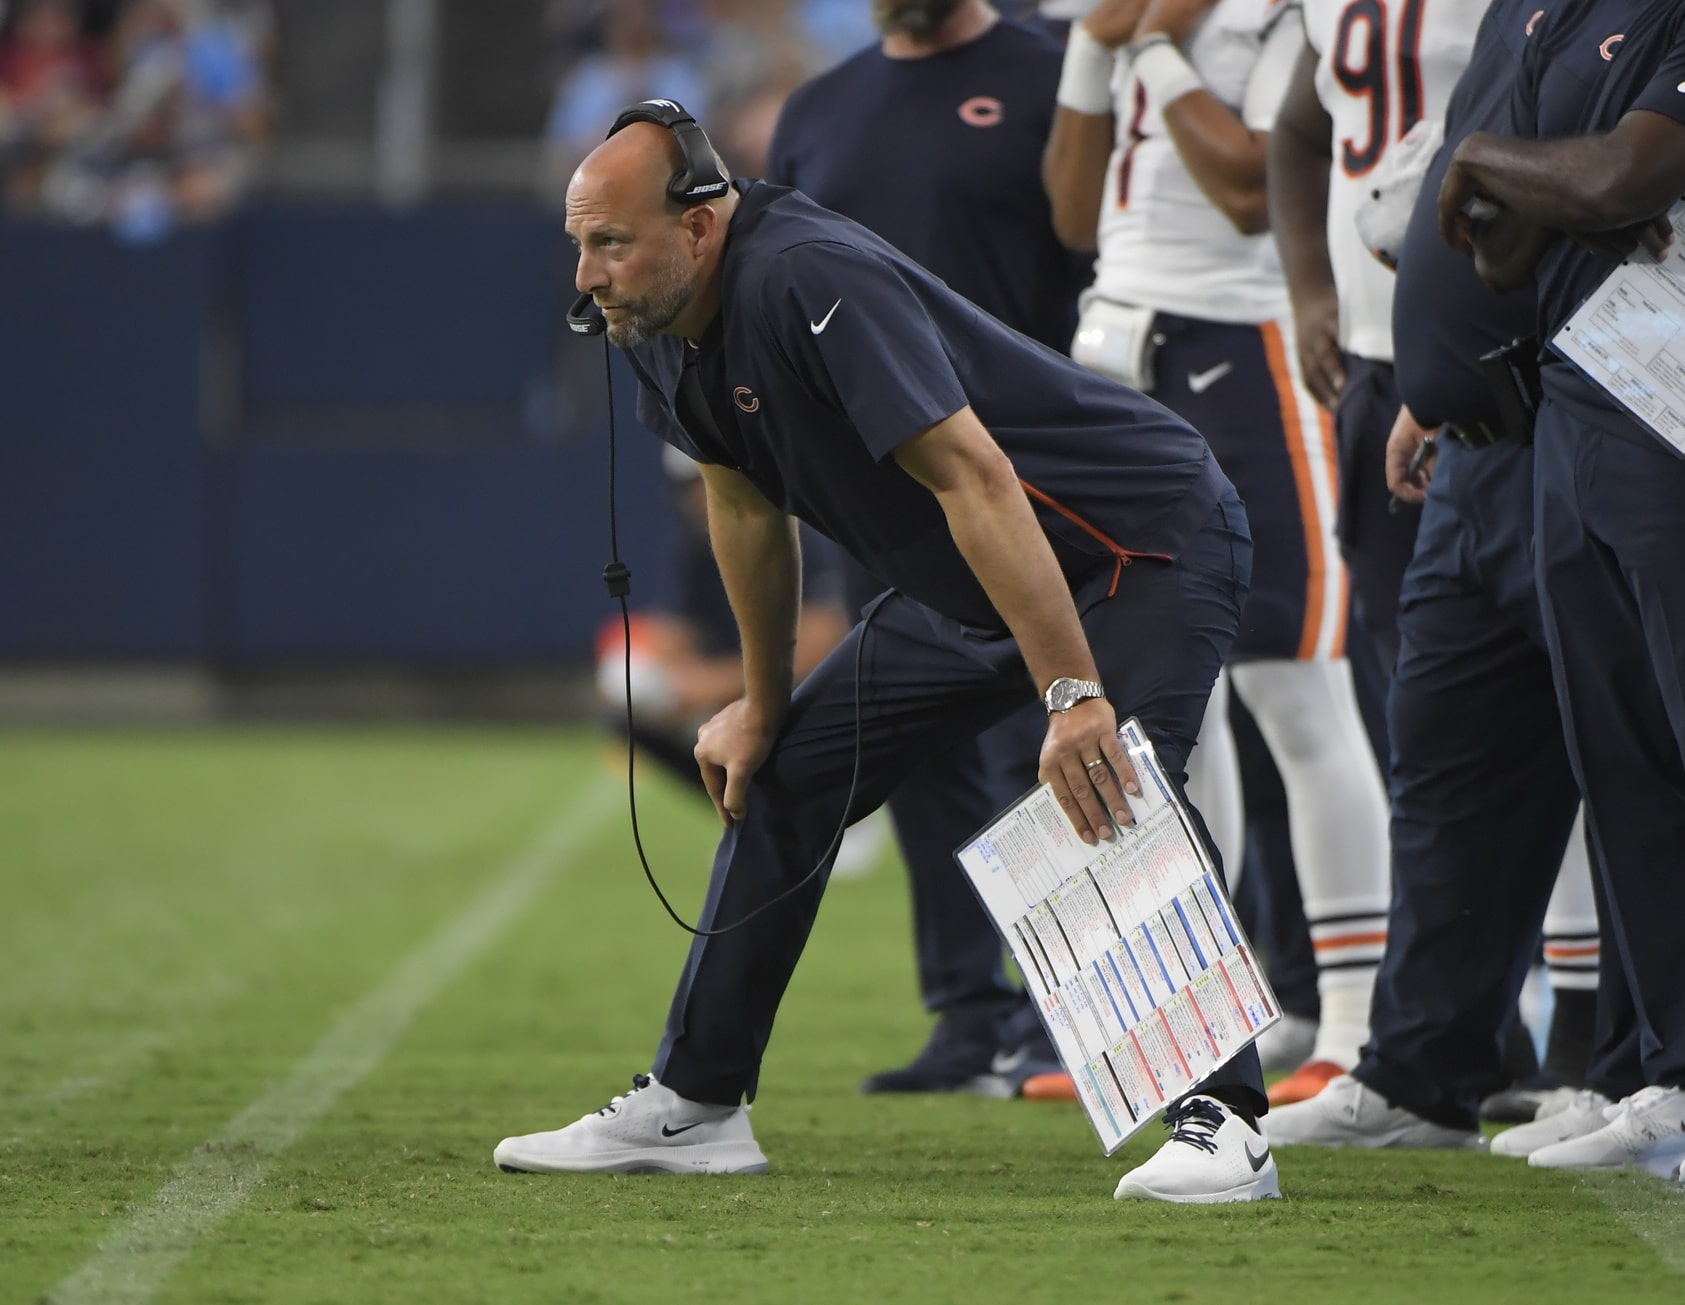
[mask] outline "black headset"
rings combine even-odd
[[[611,558],[603,573],[605,584],[620,608],[623,640],[623,672],[626,696],[627,770],[628,801],[633,840],[645,878],[669,917],[684,931],[705,938],[730,933],[809,887],[840,847],[854,803],[861,769],[861,684],[866,635],[883,604],[866,613],[856,647],[854,668],[855,750],[853,771],[843,813],[821,858],[805,876],[731,923],[706,930],[688,923],[676,912],[656,880],[642,843],[636,804],[635,769],[637,750],[634,739],[631,685],[630,571],[619,556],[616,505],[616,471],[613,381],[609,340],[603,339],[608,425],[608,506]],[[706,134],[678,102],[654,98],[629,107],[618,115],[606,136],[611,137],[630,123],[648,121],[673,131],[685,162],[669,181],[665,192],[672,201],[688,207],[725,194],[730,187]],[[588,293],[580,295],[566,316],[570,331],[583,336],[604,335],[607,321]]]
[[[625,108],[616,117],[604,140],[610,138],[626,127],[637,122],[649,122],[666,128],[674,134],[684,162],[669,180],[664,194],[673,202],[689,207],[724,195],[731,185],[721,170],[717,155],[708,137],[689,112],[678,102],[665,99],[650,99]],[[567,325],[575,334],[600,335],[606,328],[606,321],[587,293],[578,297],[567,314]]]

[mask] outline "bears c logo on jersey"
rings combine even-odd
[[[980,95],[969,98],[959,106],[957,112],[962,121],[973,127],[986,128],[998,125],[1004,120],[1004,106],[998,98]]]
[[[760,406],[760,400],[749,387],[738,386],[733,390],[732,397],[736,406],[746,413],[756,412]]]
[[[1599,47],[1601,57],[1606,61],[1612,61],[1617,48],[1624,40],[1624,33],[1612,35],[1604,40]]]

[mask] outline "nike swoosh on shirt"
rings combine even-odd
[[[1259,1172],[1263,1166],[1270,1158],[1270,1152],[1267,1146],[1261,1156],[1254,1156],[1250,1149],[1249,1145],[1243,1147],[1252,1172]]]
[[[699,1121],[675,1129],[664,1123],[661,1130],[663,1137],[671,1138],[699,1126],[703,1121]]]
[[[1188,387],[1193,394],[1202,393],[1233,370],[1233,362],[1225,361],[1204,371],[1188,373]]]
[[[826,328],[841,302],[840,297],[823,318],[816,322],[810,321],[810,329],[813,335],[820,335]]]

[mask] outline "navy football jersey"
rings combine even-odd
[[[769,154],[765,179],[799,189],[822,206],[858,221],[1005,323],[1059,350],[1068,349],[1075,329],[1077,296],[1087,283],[1091,258],[1070,253],[1058,241],[1041,179],[1041,158],[1051,129],[1063,48],[1039,32],[1003,20],[969,43],[913,60],[889,58],[874,44],[795,91],[782,111]]]
[[[1685,6],[1674,0],[1558,0],[1540,25],[1528,49],[1513,105],[1515,135],[1543,139],[1609,133],[1627,112],[1646,109],[1685,124]],[[1562,236],[1549,244],[1536,270],[1540,303],[1538,321],[1541,338],[1548,341],[1612,270],[1616,263]],[[1556,360],[1544,369],[1545,390],[1603,429],[1643,443],[1654,443],[1656,438],[1603,391],[1565,361]]]
[[[895,448],[968,405],[1010,457],[1072,587],[1110,576],[1134,554],[1173,559],[1209,515],[1225,482],[1201,436],[1167,409],[1000,324],[863,226],[824,210],[798,192],[763,182],[737,182],[740,197],[722,264],[722,310],[697,346],[666,335],[627,351],[641,382],[639,416],[646,427],[699,460],[735,467],[773,503],[833,539],[880,580],[963,624],[998,630],[1000,619],[960,554],[936,498],[892,461]],[[694,368],[711,420],[699,421],[679,395],[686,368]]]
[[[1437,198],[1453,153],[1466,136],[1481,130],[1504,130],[1525,47],[1540,21],[1540,4],[1557,0],[1494,0],[1478,31],[1469,64],[1448,102],[1444,142],[1423,180],[1399,257],[1398,277],[1393,303],[1395,375],[1401,398],[1417,419],[1427,425],[1500,423],[1495,401],[1477,360],[1481,355],[1534,332],[1537,302],[1532,284],[1498,296],[1481,281],[1471,260],[1452,249],[1440,235]]]

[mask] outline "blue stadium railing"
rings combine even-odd
[[[571,272],[555,217],[536,207],[441,205],[400,212],[353,205],[260,205],[216,229],[182,230],[146,247],[123,246],[103,232],[11,223],[0,225],[0,659],[183,659],[232,664],[279,662],[531,663],[584,657],[609,604],[599,578],[607,550],[601,359],[595,348],[565,341],[559,327]],[[654,441],[631,426],[631,394],[621,373],[622,544],[645,599],[662,597],[672,530]]]

